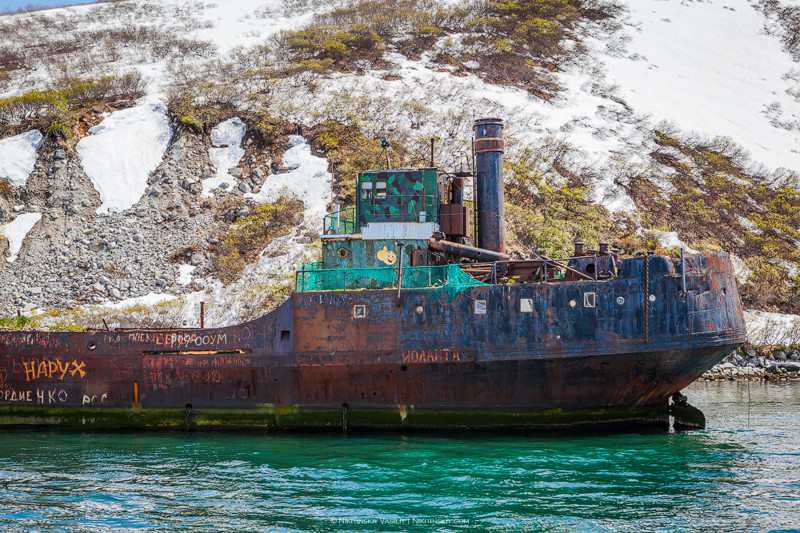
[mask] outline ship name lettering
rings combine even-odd
[[[461,356],[458,351],[447,350],[443,349],[435,349],[431,350],[415,350],[403,351],[402,356],[402,363],[417,363],[432,362],[436,363],[441,362],[461,362]]]
[[[40,361],[22,361],[25,377],[28,382],[44,377],[46,378],[63,380],[68,373],[72,376],[78,375],[81,379],[86,376],[85,361],[74,360],[63,361],[60,359],[50,359],[46,358]]]

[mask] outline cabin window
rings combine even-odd
[[[361,200],[367,200],[372,199],[373,195],[373,183],[369,181],[365,181],[361,183]]]
[[[487,311],[486,300],[474,300],[474,315],[486,315]]]
[[[533,300],[529,298],[524,298],[520,300],[520,312],[523,313],[532,313],[533,311]]]
[[[289,341],[290,339],[290,331],[286,330],[282,330],[280,336],[281,341]]]
[[[353,318],[356,319],[362,319],[366,318],[366,305],[360,304],[358,305],[354,305],[353,308]]]
[[[377,181],[375,184],[375,199],[382,199],[386,198],[387,192],[387,181]]]
[[[596,301],[596,294],[593,292],[588,292],[584,293],[584,307],[591,308],[595,307]]]

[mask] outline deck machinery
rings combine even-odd
[[[256,320],[225,328],[63,332],[0,331],[0,425],[7,427],[51,426],[72,429],[120,429],[415,430],[532,430],[614,428],[642,426],[697,428],[705,425],[703,414],[687,404],[680,391],[747,339],[732,263],[726,253],[690,254],[673,257],[645,254],[623,259],[604,242],[594,251],[576,242],[574,257],[558,260],[542,256],[514,261],[506,251],[502,169],[503,147],[501,119],[482,119],[475,122],[474,214],[464,200],[464,174],[448,174],[436,168],[367,171],[358,175],[355,206],[329,214],[322,229],[322,261],[304,265],[296,274],[296,290],[284,304]]]

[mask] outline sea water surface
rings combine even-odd
[[[708,416],[707,430],[682,433],[563,434],[542,436],[448,435],[83,434],[48,432],[0,432],[0,530],[44,531],[472,531],[800,531],[800,385],[728,383],[696,383],[683,392]]]

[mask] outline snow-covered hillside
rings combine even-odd
[[[388,44],[377,59],[357,60],[354,68],[301,69],[278,77],[263,78],[281,57],[281,32],[304,29],[325,13],[356,2],[288,1],[125,0],[0,17],[0,94],[9,97],[54,86],[65,76],[87,78],[136,70],[144,75],[146,97],[121,109],[95,109],[92,122],[78,130],[74,154],[62,148],[43,154],[41,136],[16,124],[0,143],[0,173],[16,191],[0,208],[0,225],[11,225],[16,218],[40,214],[42,221],[16,249],[21,258],[0,271],[0,290],[32,277],[24,258],[39,262],[53,253],[64,265],[92,263],[92,256],[128,241],[103,236],[76,252],[74,242],[91,241],[77,235],[105,222],[129,235],[158,240],[162,254],[189,245],[196,246],[197,266],[207,265],[220,220],[207,202],[272,202],[282,195],[299,197],[306,205],[305,224],[289,240],[305,250],[288,253],[296,259],[314,253],[303,235],[315,231],[330,198],[328,164],[300,137],[278,132],[282,153],[267,157],[252,150],[254,134],[241,119],[254,110],[309,129],[329,121],[356,125],[366,136],[398,138],[409,144],[439,137],[437,162],[454,166],[468,147],[472,119],[494,115],[506,120],[507,158],[527,161],[541,180],[557,187],[576,180],[589,188],[591,200],[642,222],[642,201],[630,194],[633,177],[645,175],[670,203],[677,166],[704,180],[685,147],[665,146],[653,132],[663,132],[687,145],[722,146],[739,168],[773,184],[800,172],[800,68],[782,40],[785,31],[763,2],[743,0],[641,0],[618,3],[611,17],[582,17],[575,23],[557,65],[546,72],[549,98],[516,86],[491,83],[485,71],[491,67],[475,49],[475,32],[449,31],[430,38],[417,54],[404,53],[404,37]],[[122,262],[146,282],[124,290],[100,274],[72,283],[69,275],[50,274],[35,285],[49,284],[53,296],[37,298],[17,288],[2,311],[65,304],[88,286],[94,303],[140,296],[152,290],[180,294],[193,292],[187,267],[163,262],[153,271],[135,266],[133,249]],[[174,135],[167,110],[179,87],[206,87],[241,78],[243,87],[202,93],[224,101],[225,116],[199,147],[194,136]],[[475,6],[466,2],[443,1],[426,4],[428,10]],[[772,258],[791,274],[795,252]],[[193,274],[203,287],[216,287],[214,280]],[[225,323],[242,318],[235,313],[226,313]],[[194,228],[205,225],[208,230],[199,239]],[[228,288],[214,298],[234,298]],[[651,229],[669,233],[673,226]]]

